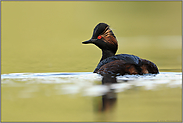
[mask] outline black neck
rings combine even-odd
[[[114,56],[116,54],[109,50],[102,50],[102,57],[100,61],[100,62],[105,59],[111,56]]]

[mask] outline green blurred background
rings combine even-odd
[[[1,73],[38,72],[78,72],[93,71],[100,59],[101,55],[101,51],[96,47],[92,45],[84,45],[80,42],[90,39],[92,35],[93,29],[99,22],[104,22],[110,25],[118,40],[119,44],[119,48],[117,53],[124,53],[133,54],[152,61],[157,64],[160,71],[182,71],[181,61],[182,41],[182,24],[181,1],[147,2],[102,1],[41,1],[2,1],[1,4],[1,54],[2,66]]]
[[[100,22],[104,22],[110,25],[118,40],[119,46],[118,53],[124,53],[133,54],[152,61],[157,64],[160,71],[182,71],[181,61],[182,47],[182,1],[149,2],[99,1],[21,1],[1,1],[1,67],[2,65],[1,73],[48,72],[90,72],[94,70],[101,57],[101,52],[95,45],[84,45],[80,42],[90,39],[92,35],[94,27]],[[152,121],[154,122],[163,120],[172,121],[181,121],[181,96],[182,92],[181,88],[173,88],[169,89],[165,88],[155,91],[148,90],[144,91],[138,88],[132,89],[122,93],[118,93],[118,98],[115,112],[104,115],[97,113],[93,111],[97,102],[95,98],[73,95],[58,95],[56,88],[62,87],[62,82],[50,84],[32,81],[23,81],[9,80],[9,85],[7,80],[2,86],[2,121],[9,122],[15,121],[20,122],[48,121],[52,122],[65,121],[88,121],[92,122],[102,118],[102,121],[134,121]],[[22,98],[21,95],[28,96],[28,98]],[[79,79],[75,80],[70,79],[74,82],[80,81]],[[100,101],[102,97],[95,97]]]

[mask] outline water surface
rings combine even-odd
[[[181,121],[181,102],[182,78],[182,73],[178,72],[161,72],[157,75],[132,75],[118,76],[116,79],[112,76],[111,81],[115,79],[117,83],[107,83],[101,84],[104,79],[102,76],[89,72],[81,72],[63,73],[56,72],[52,73],[19,73],[3,74],[1,75],[2,97],[2,121],[47,121],[52,122],[59,121],[57,122],[66,121],[86,121],[90,122],[105,121],[114,121],[118,122],[133,121]]]
[[[1,4],[1,26],[1,50],[1,68],[1,115],[2,121],[7,121],[11,122],[16,121],[28,122],[41,121],[49,122],[74,121],[80,122],[85,121],[146,121],[181,121],[181,94],[182,60],[182,2],[180,1],[96,1],[2,1]],[[157,65],[161,73],[157,75],[132,76],[132,75],[120,76],[116,78],[107,77],[107,79],[91,72],[95,69],[101,57],[101,52],[95,45],[82,45],[81,42],[91,38],[93,29],[100,21],[109,24],[114,33],[117,38],[119,46],[116,54],[132,54],[151,61]]]

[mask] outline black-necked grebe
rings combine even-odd
[[[155,74],[159,73],[158,69],[156,65],[150,61],[143,59],[142,59],[137,56],[126,54],[121,54],[115,55],[116,52],[118,48],[118,45],[117,40],[114,34],[107,24],[103,23],[99,23],[94,29],[92,38],[90,40],[82,42],[84,44],[92,43],[99,47],[102,51],[102,57],[97,67],[95,68],[94,73],[97,73],[102,75],[107,74],[123,75],[128,74],[145,74],[150,73]]]

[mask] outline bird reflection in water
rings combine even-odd
[[[102,98],[101,101],[98,102],[100,102],[97,107],[98,107],[97,111],[100,112],[105,112],[112,111],[115,106],[117,99],[115,91],[115,89],[111,88],[111,84],[116,83],[117,83],[116,76],[114,76],[110,74],[105,74],[102,79],[102,85],[104,85],[108,87],[109,88],[108,92],[107,92],[99,98]]]

